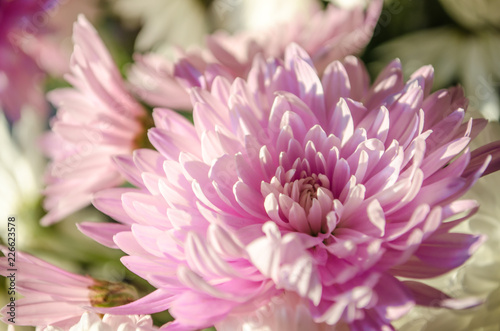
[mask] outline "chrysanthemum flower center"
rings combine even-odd
[[[331,189],[330,181],[326,175],[322,174],[313,174],[304,170],[291,175],[287,180],[286,176],[275,176],[265,191],[271,193],[266,199],[266,205],[268,214],[279,224],[299,232],[306,233],[314,236],[320,233],[328,233],[327,218],[329,214],[333,209],[333,204],[334,198]],[[281,177],[282,181],[277,178]]]
[[[293,182],[287,183],[284,186],[284,194],[286,194],[299,204],[303,208],[307,215],[308,215],[313,203],[313,199],[317,199],[317,192],[320,187],[325,188],[329,187],[330,184],[328,179],[326,176],[313,174],[308,176],[303,173],[302,176],[306,176],[308,177],[301,178]]]

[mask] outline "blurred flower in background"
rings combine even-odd
[[[500,2],[485,0],[472,1],[450,0],[440,0],[447,14],[451,16],[454,21],[447,20],[444,12],[441,19],[447,23],[426,29],[420,30],[391,39],[374,49],[374,57],[378,61],[372,66],[377,69],[395,56],[400,58],[405,65],[408,74],[422,65],[431,64],[436,67],[436,87],[440,88],[450,84],[458,83],[463,85],[470,102],[471,109],[480,110],[485,118],[498,121],[500,117],[500,62],[497,57],[500,52]],[[389,0],[388,3],[399,3],[402,12],[405,6],[409,7],[414,5],[407,1]],[[422,16],[422,21],[429,19]],[[423,6],[431,7],[425,4]]]
[[[130,154],[134,149],[143,147],[146,131],[150,125],[147,111],[131,96],[126,87],[119,71],[96,31],[82,14],[74,25],[73,37],[75,45],[71,60],[70,73],[65,76],[68,82],[72,84],[73,88],[62,88],[49,92],[48,97],[58,110],[51,122],[51,132],[44,138],[44,150],[52,162],[47,167],[45,179],[47,187],[44,191],[45,198],[44,205],[48,212],[41,220],[42,225],[49,225],[90,204],[93,193],[106,188],[118,186],[124,182],[124,178],[120,176],[114,165],[113,158],[123,154]]]
[[[188,50],[178,50],[177,60],[171,60],[154,53],[135,56],[135,62],[129,73],[129,80],[134,87],[135,93],[147,103],[157,106],[192,111],[190,97],[184,89],[196,86],[210,87],[214,78],[219,75],[227,78],[246,77],[254,60],[260,56],[266,58],[270,56],[283,58],[285,48],[291,43],[296,43],[310,54],[317,70],[321,74],[330,62],[361,51],[369,42],[374,30],[381,9],[382,1],[374,0],[366,10],[363,6],[357,6],[351,9],[342,9],[329,4],[323,11],[315,2],[309,1],[305,10],[295,13],[286,21],[249,20],[250,24],[257,24],[256,28],[244,29],[233,34],[220,30],[206,37],[206,46]],[[200,74],[185,72],[190,65]],[[264,14],[269,7],[263,5]]]
[[[55,75],[61,75],[67,71],[70,49],[67,40],[71,33],[71,23],[76,17],[76,13],[85,13],[91,18],[95,17],[97,13],[96,5],[98,0],[83,1],[73,0],[68,1],[56,0],[6,0],[0,2],[0,105],[9,120],[13,121],[19,119],[22,107],[28,105],[41,114],[48,115],[48,106],[45,101],[43,85],[46,72]]]
[[[471,1],[467,0],[439,0],[449,14],[461,25],[473,31],[489,29],[500,29],[500,2],[493,0],[475,0]]]
[[[289,21],[301,13],[307,13],[312,7],[319,8],[322,2],[316,0],[277,0],[273,1],[259,0],[252,1],[236,0],[147,0],[143,1],[129,0],[110,0],[113,10],[122,18],[124,23],[131,27],[141,27],[135,42],[135,50],[141,52],[151,51],[168,56],[172,54],[172,48],[177,47],[189,48],[204,45],[207,35],[217,30],[222,29],[231,33],[265,28]]]
[[[163,54],[168,54],[174,45],[185,47],[196,45],[201,45],[205,37],[210,31],[210,25],[209,8],[201,0],[143,0],[139,1],[135,0],[110,0],[114,11],[122,17],[124,24],[130,27],[136,27],[140,26],[140,30],[135,41],[135,49],[140,52],[153,51]]]
[[[316,0],[294,0],[290,1],[282,0],[269,1],[263,0],[250,1],[238,0],[213,0],[211,7],[211,14],[218,28],[223,28],[228,31],[233,32],[240,32],[244,30],[260,30],[280,24],[287,23],[301,15],[307,14],[312,10],[320,8],[320,2]]]

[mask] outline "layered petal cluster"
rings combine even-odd
[[[148,114],[139,103],[135,101],[126,88],[119,71],[95,30],[84,17],[80,16],[74,27],[74,40],[75,46],[71,61],[71,73],[65,77],[74,88],[64,88],[52,91],[48,96],[50,100],[59,109],[51,124],[52,130],[44,139],[44,148],[51,160],[45,177],[46,185],[44,206],[49,212],[40,222],[45,225],[53,223],[89,204],[93,193],[99,190],[121,184],[124,180],[117,170],[112,159],[114,155],[129,153],[141,145]]]
[[[87,276],[82,276],[71,273],[26,253],[15,251],[14,253],[4,246],[0,246],[1,251],[5,256],[0,258],[0,275],[6,277],[13,290],[24,297],[15,301],[14,315],[9,314],[14,310],[8,305],[4,306],[0,311],[3,322],[10,323],[8,319],[14,316],[16,325],[36,326],[43,328],[49,325],[63,330],[67,330],[78,322],[87,309],[92,306],[109,306],[118,305],[130,302],[137,298],[137,294],[134,288],[124,284],[97,280]],[[13,271],[11,263],[15,266]]]
[[[95,313],[85,312],[77,323],[69,328],[64,328],[49,326],[42,328],[37,328],[37,331],[116,331],[125,331],[129,330],[140,331],[150,331],[157,330],[159,329],[153,326],[151,317],[146,315],[140,316],[142,315],[117,316],[105,314],[102,318]]]
[[[224,75],[231,78],[246,77],[257,54],[282,58],[287,45],[293,42],[297,43],[309,53],[318,71],[322,72],[330,62],[360,51],[370,40],[381,11],[382,1],[374,0],[366,11],[362,5],[349,9],[343,9],[330,4],[326,10],[321,10],[311,2],[309,10],[289,22],[282,22],[261,30],[249,30],[230,35],[221,31],[206,37],[206,49],[180,51],[179,59],[175,64],[153,53],[142,56],[137,55],[135,64],[130,71],[129,79],[136,88],[136,93],[147,102],[155,106],[188,109],[192,108],[188,95],[182,87],[193,87],[189,80],[185,80],[186,76],[195,74],[189,71],[189,67],[195,67],[198,71],[208,73],[201,83],[195,86],[210,86],[217,75]]]
[[[391,330],[391,321],[402,316],[416,304],[456,308],[467,307],[478,302],[456,300],[417,280],[443,274],[465,262],[483,240],[482,236],[449,232],[476,210],[477,202],[459,199],[483,173],[494,171],[499,167],[487,167],[496,144],[471,153],[467,145],[485,125],[485,120],[463,121],[467,102],[460,87],[430,93],[433,76],[432,67],[421,67],[405,84],[399,61],[391,62],[371,86],[364,65],[353,56],[330,63],[320,80],[311,58],[295,43],[286,48],[284,59],[257,57],[246,79],[217,76],[209,89],[193,88],[190,92],[193,108],[194,125],[168,109],[155,109],[155,127],[149,131],[149,139],[158,151],[138,150],[133,156],[120,159],[122,173],[139,188],[105,190],[95,197],[95,206],[124,224],[102,232],[97,225],[86,233],[105,243],[119,248],[129,254],[121,260],[128,268],[158,288],[155,292],[131,304],[111,309],[109,313],[142,314],[168,309],[175,319],[165,330],[192,330],[231,322],[232,330],[243,330],[247,317],[263,307],[272,307],[275,298],[285,297],[283,309],[304,316],[303,324],[314,323],[318,329],[332,330],[341,325],[349,326],[351,330]],[[413,279],[401,282],[397,276]]]

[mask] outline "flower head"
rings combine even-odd
[[[28,254],[20,252],[15,252],[16,257],[15,266],[13,290],[21,294],[22,298],[16,300],[15,317],[15,324],[44,327],[49,325],[66,329],[78,322],[82,314],[90,307],[107,307],[119,305],[131,302],[138,298],[136,289],[126,284],[96,280],[90,277],[77,275],[66,271]],[[5,247],[0,247],[5,257],[0,257],[0,275],[9,278],[12,274],[12,267],[8,264],[13,260],[9,260],[9,250]],[[11,308],[7,305],[0,310],[3,322],[9,323]]]
[[[177,320],[166,328],[189,330],[241,320],[281,296],[293,299],[283,301],[305,314],[310,322],[331,328],[335,325],[349,325],[352,330],[389,329],[391,321],[405,314],[416,304],[460,308],[475,302],[457,301],[417,280],[442,274],[464,263],[483,240],[481,236],[449,232],[452,228],[477,209],[475,201],[458,200],[484,172],[491,158],[478,153],[472,157],[467,144],[485,125],[485,120],[472,120],[462,123],[467,102],[460,87],[430,93],[433,74],[432,67],[422,67],[404,84],[399,61],[392,62],[370,86],[364,66],[355,56],[331,63],[320,80],[309,54],[293,43],[286,50],[284,59],[255,60],[246,80],[239,78],[231,81],[221,76],[215,78],[210,89],[193,88],[190,93],[193,106],[194,125],[169,110],[155,109],[155,127],[149,131],[149,139],[159,152],[137,152],[122,168],[126,176],[140,182],[137,189],[107,190],[96,197],[95,205],[103,211],[114,209],[114,217],[131,229],[114,234],[114,243],[129,255],[121,260],[128,268],[158,288],[154,293],[126,306],[113,308],[105,312],[129,314],[146,313],[168,309]],[[401,282],[397,276],[416,279]]]
[[[112,157],[121,154],[127,154],[141,145],[147,113],[140,104],[135,101],[127,91],[117,68],[96,32],[87,20],[82,15],[75,24],[74,31],[75,48],[71,62],[71,74],[67,75],[67,79],[74,87],[60,89],[50,92],[49,98],[59,109],[52,123],[52,132],[45,138],[44,147],[52,161],[48,168],[45,179],[47,184],[44,206],[49,212],[40,222],[47,225],[60,220],[71,213],[89,204],[93,193],[99,190],[120,185],[124,180],[115,167]]]

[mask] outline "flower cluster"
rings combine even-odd
[[[172,62],[158,54],[137,55],[127,84],[94,27],[81,15],[74,25],[74,48],[66,80],[73,86],[48,92],[48,97],[57,110],[41,143],[50,160],[45,177],[44,206],[48,213],[40,220],[44,226],[55,223],[90,204],[114,221],[106,223],[80,222],[79,231],[101,244],[125,253],[120,262],[136,276],[148,282],[155,289],[74,274],[26,253],[16,252],[16,290],[24,297],[17,300],[17,324],[37,327],[39,331],[196,330],[213,327],[219,330],[394,330],[394,322],[409,314],[416,306],[459,310],[481,305],[485,298],[450,295],[426,280],[441,276],[465,264],[486,239],[483,231],[462,231],[464,222],[477,212],[480,203],[464,197],[481,177],[500,170],[500,141],[470,144],[487,125],[487,120],[467,115],[468,101],[461,86],[433,91],[434,68],[424,65],[405,80],[400,60],[391,61],[372,82],[366,67],[355,54],[370,41],[383,1],[376,0],[344,9],[330,4],[323,10],[314,5],[309,13],[262,31],[246,31],[230,36],[219,32],[207,37],[205,48],[178,51],[179,58]],[[160,327],[154,326],[151,314],[168,311],[173,318]],[[2,245],[0,276],[9,277],[8,250]],[[5,306],[0,312],[7,324],[10,306]]]

